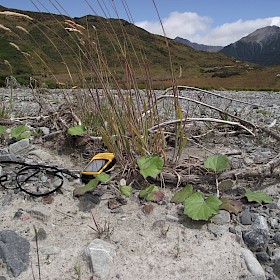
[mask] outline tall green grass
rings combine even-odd
[[[166,116],[161,113],[150,72],[150,66],[142,47],[140,38],[135,30],[132,34],[128,34],[123,20],[118,17],[119,12],[113,1],[102,0],[95,2],[103,12],[104,19],[99,18],[103,25],[106,34],[99,34],[91,22],[91,18],[85,17],[82,23],[68,17],[64,17],[64,22],[59,21],[57,17],[53,17],[54,22],[62,28],[56,35],[50,27],[26,15],[6,12],[0,15],[8,17],[23,17],[28,23],[26,27],[20,26],[2,26],[5,31],[15,34],[18,42],[11,42],[11,46],[17,49],[26,59],[36,76],[38,69],[34,64],[39,63],[48,74],[59,84],[64,87],[71,85],[78,85],[74,90],[64,90],[65,100],[89,131],[93,134],[100,135],[109,151],[114,153],[119,163],[130,167],[135,165],[135,159],[142,155],[160,155],[165,158],[166,145],[164,129],[160,127],[151,133],[149,129],[165,121]],[[166,39],[166,50],[170,59],[170,80],[172,81],[174,98],[172,104],[176,117],[183,120],[175,126],[175,145],[174,160],[178,159],[185,143],[183,115],[178,100],[178,94],[174,75],[171,52]],[[65,73],[63,86],[60,82],[59,78],[47,63],[46,55],[43,46],[38,43],[43,39],[49,41],[55,50],[57,55],[56,59],[60,59]],[[111,65],[105,54],[104,35],[108,38],[118,62],[118,67]],[[22,50],[21,45],[32,42],[40,51],[33,52],[33,57],[28,53]],[[72,57],[71,65],[67,64],[60,50],[61,45],[67,50],[68,55]],[[127,3],[123,0],[123,9],[132,23],[133,19]],[[105,19],[113,16],[108,11],[114,11],[114,17],[118,19],[114,25]],[[94,15],[98,15],[88,0],[85,1]],[[57,3],[53,3],[62,14],[67,12]],[[155,1],[152,1],[156,12],[160,18]],[[121,36],[117,35],[115,28],[121,29]],[[55,41],[50,34],[55,36]],[[140,73],[141,79],[138,78]]]

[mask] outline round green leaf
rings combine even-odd
[[[121,186],[120,188],[120,192],[127,197],[128,197],[132,194],[133,188],[130,186]]]
[[[27,134],[23,132],[26,132],[29,128],[27,126],[23,125],[18,125],[20,126],[14,127],[11,131],[11,136],[17,140],[17,141],[25,138],[27,138],[31,135],[27,135]]]
[[[181,190],[174,195],[171,200],[172,203],[182,203],[194,192],[193,189],[192,185],[189,184],[187,185]]]
[[[155,179],[163,170],[163,160],[161,157],[157,156],[144,156],[137,159],[137,163],[139,167],[141,175],[145,178],[149,177],[149,176]]]
[[[228,160],[227,156],[223,155],[212,155],[214,156],[209,156],[204,163],[204,166],[208,169],[209,169],[215,172],[219,172],[223,171],[227,168],[229,164],[229,160]]]
[[[81,135],[86,134],[86,130],[84,125],[76,125],[76,126],[69,128],[68,127],[67,133],[74,136],[77,136]]]
[[[217,214],[219,210],[219,208],[222,203],[217,197],[213,195],[209,196],[206,200],[203,194],[199,192],[196,192],[187,198],[184,203],[184,213],[192,219],[195,220],[204,220],[206,221],[215,214]]]

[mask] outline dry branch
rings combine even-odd
[[[221,123],[240,127],[248,132],[252,135],[255,136],[255,134],[250,130],[243,125],[237,122],[234,122],[217,119],[211,118],[183,118],[182,120],[180,119],[168,121],[161,123],[150,128],[149,127],[149,132],[153,133],[156,130],[163,127],[174,124],[182,122],[195,122],[199,121],[204,122],[210,122]]]

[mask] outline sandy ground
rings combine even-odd
[[[110,230],[109,237],[105,240],[117,246],[116,253],[109,279],[120,279],[124,280],[137,279],[159,279],[163,280],[184,279],[227,280],[241,279],[249,274],[240,251],[240,246],[235,240],[235,235],[228,232],[216,238],[212,233],[208,232],[206,224],[190,221],[186,219],[180,222],[171,222],[166,220],[166,214],[177,216],[178,206],[172,204],[162,205],[153,204],[155,209],[149,214],[145,214],[136,197],[129,199],[126,205],[121,206],[122,211],[118,213],[111,213],[107,207],[108,199],[114,197],[114,193],[108,189],[102,197],[101,203],[94,208],[92,212],[97,222],[101,227],[106,228],[105,223],[109,224]],[[30,241],[31,247],[30,257],[31,261],[28,270],[22,273],[17,279],[24,280],[33,279],[32,268],[35,275],[35,279],[39,279],[37,262],[36,245],[34,238],[34,225],[37,229],[42,228],[47,232],[47,239],[39,241],[39,250],[41,274],[41,279],[48,280],[68,280],[72,279],[81,280],[100,279],[95,276],[91,279],[92,273],[86,260],[84,252],[88,244],[98,236],[89,226],[94,227],[93,219],[90,213],[80,211],[78,199],[73,197],[74,184],[66,182],[62,188],[63,194],[54,194],[54,201],[50,204],[43,204],[42,198],[32,198],[22,193],[13,194],[11,203],[0,210],[1,230],[13,230]],[[45,208],[50,213],[47,219],[43,221],[37,218],[30,216],[27,220],[15,219],[14,215],[21,207],[24,211],[28,211],[36,205]],[[44,250],[50,246],[55,246],[60,251],[54,255],[43,255]],[[7,275],[5,267],[0,265],[0,274],[12,279]],[[62,164],[69,165],[69,159],[57,158]],[[0,201],[2,201],[7,192],[0,191]],[[165,190],[166,197],[171,197],[171,190]],[[106,185],[99,188],[105,189]]]

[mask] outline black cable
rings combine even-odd
[[[56,191],[62,186],[64,181],[62,176],[64,174],[68,175],[74,178],[78,178],[80,177],[72,173],[68,170],[66,169],[62,169],[55,166],[44,165],[36,164],[37,165],[32,164],[28,164],[24,162],[14,161],[0,161],[0,164],[18,164],[26,167],[21,169],[16,173],[15,180],[17,184],[18,185],[12,188],[4,186],[3,183],[7,182],[9,179],[6,173],[0,177],[0,183],[1,187],[7,190],[10,189],[19,189],[24,192],[30,195],[38,197],[50,195]],[[25,189],[23,186],[26,182],[36,175],[42,171],[44,171],[49,174],[60,179],[60,184],[52,190],[45,193],[37,193],[31,192]],[[30,174],[27,178],[25,178],[22,182],[19,177],[23,175],[24,171],[25,172],[30,170],[35,170],[34,174]],[[57,173],[59,173],[63,174],[61,175]]]

